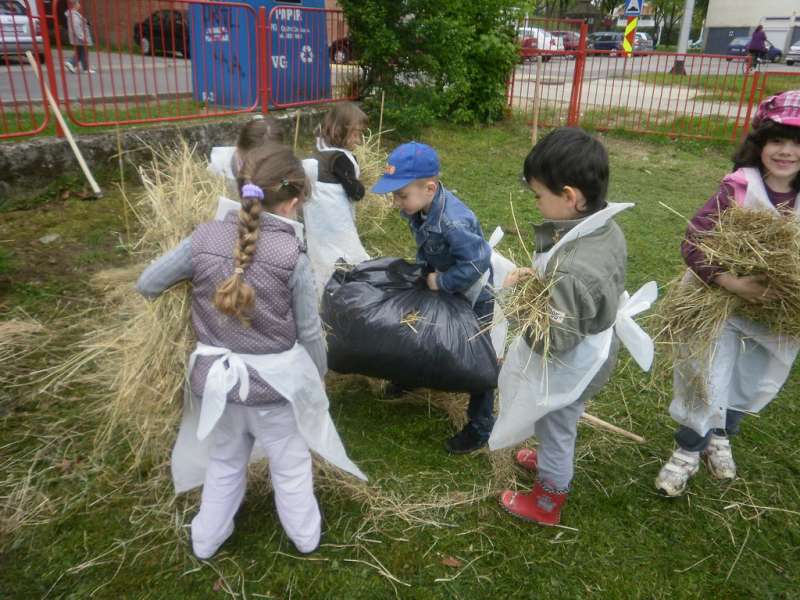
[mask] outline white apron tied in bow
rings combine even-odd
[[[500,411],[489,441],[489,447],[493,450],[511,446],[521,442],[534,434],[536,421],[551,411],[557,410],[578,400],[608,359],[615,331],[642,368],[648,370],[652,364],[654,349],[652,340],[631,318],[650,307],[657,297],[657,284],[650,281],[631,297],[626,292],[622,294],[615,324],[601,333],[586,336],[575,348],[559,356],[546,359],[533,352],[521,336],[513,340],[509,347],[498,381]],[[601,227],[616,214],[634,205],[630,203],[609,203],[606,208],[593,214],[564,235],[549,251],[536,257],[533,265],[540,274],[544,274],[549,261],[563,244],[587,235]]]
[[[304,162],[304,167],[313,185],[313,190],[310,200],[304,204],[303,211],[308,239],[307,250],[314,274],[318,295],[321,299],[324,288],[334,271],[336,262],[340,257],[352,264],[357,264],[370,259],[362,244],[355,225],[355,208],[340,184],[321,182],[317,179],[316,160],[308,159]],[[339,151],[345,154],[354,166],[356,177],[360,176],[360,170],[357,162],[351,151],[327,146],[322,139],[317,139],[317,147],[321,152],[332,151]],[[314,162],[313,167],[306,162]]]
[[[727,408],[743,412],[757,413],[773,400],[786,381],[800,349],[800,341],[780,336],[768,330],[764,325],[739,316],[732,316],[723,326],[718,339],[714,343],[710,359],[706,366],[688,360],[676,367],[673,378],[673,399],[669,409],[672,419],[702,435],[712,429],[725,427]],[[746,168],[747,190],[741,205],[745,208],[767,210],[777,213],[777,209],[770,201],[760,173],[756,168]],[[795,200],[794,215],[800,215],[800,193]],[[698,381],[705,386],[705,394],[697,391]]]
[[[310,449],[332,464],[363,480],[367,479],[363,472],[349,459],[328,410],[328,399],[317,370],[310,356],[302,345],[298,344],[286,352],[260,355],[234,353],[227,349],[199,343],[189,360],[189,374],[198,356],[218,356],[209,371],[204,388],[202,400],[187,394],[181,426],[172,457],[172,470],[176,493],[188,490],[203,483],[207,458],[207,438],[225,410],[227,394],[239,383],[239,397],[245,402],[249,394],[249,375],[246,367],[251,368],[291,404],[298,430]]]

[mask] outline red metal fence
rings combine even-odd
[[[40,19],[33,17],[27,0],[20,0],[16,2],[5,2],[0,9],[0,138],[12,138],[38,134],[47,127],[49,120],[49,111],[43,102],[44,94],[39,77],[43,76],[39,66],[31,67],[25,56],[25,51],[30,51],[36,56],[44,56],[42,29]]]
[[[520,46],[520,64],[514,69],[507,93],[509,106],[524,112],[543,126],[578,125],[601,130],[617,129],[636,132],[705,139],[736,140],[747,128],[751,111],[762,97],[787,89],[800,89],[800,70],[792,72],[759,71],[752,69],[749,58],[702,54],[656,53],[643,44],[635,48],[632,56],[626,58],[612,36],[601,37],[593,44],[581,23],[575,21],[530,19],[520,23],[517,29]],[[563,48],[553,44],[552,37],[566,35],[571,39]],[[529,38],[536,38],[539,43],[533,44]]]
[[[51,123],[39,73],[74,124],[89,127],[204,118],[358,98],[363,71],[358,63],[358,49],[351,45],[342,11],[299,7],[286,2],[268,12],[240,2],[223,0],[103,0],[87,1],[84,15],[73,20],[72,35],[62,2],[52,2],[47,13],[44,0],[5,0],[0,6],[0,139],[32,135],[46,131]],[[734,140],[746,129],[753,106],[764,96],[784,89],[800,88],[800,71],[754,71],[747,58],[697,54],[656,53],[642,43],[626,58],[614,45],[604,46],[604,39],[590,40],[585,22],[574,20],[525,19],[517,27],[521,59],[508,80],[508,105],[538,119],[543,127],[563,124],[710,139]],[[86,48],[87,71],[83,71],[76,37],[92,36],[91,45]],[[30,49],[40,61],[32,68],[21,53]]]
[[[358,98],[361,67],[351,61],[352,53],[342,11],[285,6],[268,12],[240,2],[221,0],[98,0],[85,4],[80,16],[55,14],[65,3],[53,2],[48,13],[42,0],[5,0],[0,6],[0,139],[38,134],[49,125],[49,112],[35,71],[40,71],[71,122],[82,127],[94,127],[217,117],[252,111]],[[31,68],[23,53],[30,48],[39,58],[39,66]],[[40,35],[30,35],[38,26]],[[18,15],[5,15],[13,9]]]

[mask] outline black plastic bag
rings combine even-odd
[[[321,317],[326,326],[329,368],[340,373],[356,373],[384,379],[409,387],[424,387],[454,392],[479,392],[496,387],[499,368],[489,334],[479,335],[480,327],[469,302],[461,296],[430,291],[426,286],[422,267],[398,258],[386,257],[364,262],[354,267],[339,265],[326,287],[322,302]]]

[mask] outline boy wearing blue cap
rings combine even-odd
[[[479,222],[474,213],[439,181],[440,164],[437,154],[430,146],[415,141],[397,147],[389,157],[384,174],[371,190],[379,194],[393,193],[394,203],[408,222],[417,244],[417,261],[426,265],[429,270],[426,281],[429,288],[440,293],[461,294],[469,300],[486,336],[492,319],[494,304],[493,295],[487,285],[491,283],[491,248],[485,239]],[[493,410],[494,390],[471,394],[467,412],[468,422],[462,430],[446,442],[447,451],[456,454],[472,452],[486,445],[494,423]]]

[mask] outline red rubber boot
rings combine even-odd
[[[515,458],[518,465],[529,471],[536,471],[538,467],[538,457],[535,449],[523,448],[518,451]]]
[[[553,526],[560,523],[561,509],[566,502],[569,494],[567,491],[559,492],[545,488],[538,480],[530,493],[514,492],[510,490],[504,491],[500,497],[501,506],[509,513],[524,520],[547,526]]]

